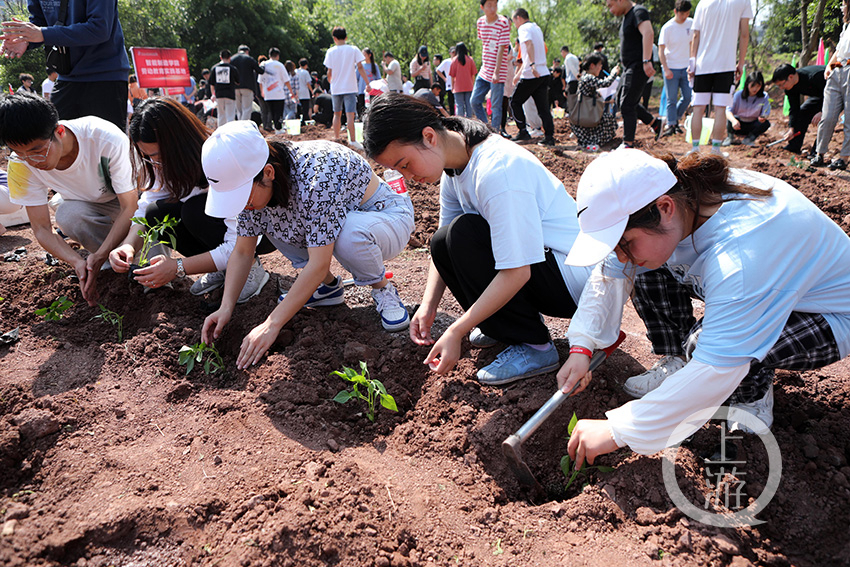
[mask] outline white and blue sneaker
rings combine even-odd
[[[512,345],[502,351],[492,363],[478,371],[477,378],[481,384],[491,386],[499,386],[557,370],[559,366],[558,351],[550,341],[550,348],[544,351],[538,350],[526,344]]]
[[[376,304],[376,308],[381,317],[381,321],[383,328],[389,331],[401,331],[409,326],[410,318],[407,309],[401,301],[397,291],[390,281],[383,288],[371,290],[371,294]]]
[[[341,277],[336,276],[334,282],[329,285],[321,283],[317,289],[307,301],[305,306],[310,307],[331,306],[345,303],[344,294],[344,285]],[[283,292],[278,298],[278,303],[282,302],[288,292]]]

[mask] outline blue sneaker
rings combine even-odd
[[[545,351],[541,351],[524,344],[510,346],[500,353],[492,363],[478,371],[477,376],[478,381],[483,385],[498,386],[557,370],[559,366],[559,359],[557,350],[550,341],[551,348]]]
[[[305,306],[310,307],[314,307],[338,305],[344,303],[344,287],[342,279],[337,275],[334,281],[330,286],[322,283],[307,301]],[[287,294],[285,291],[278,298],[278,303],[282,302]]]
[[[376,308],[381,317],[382,326],[389,331],[399,331],[408,327],[410,320],[407,310],[400,298],[396,289],[391,282],[384,287],[379,289],[372,289],[371,294],[376,304]]]

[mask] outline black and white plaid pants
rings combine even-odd
[[[659,355],[671,355],[689,358],[695,347],[702,328],[702,318],[698,321],[694,318],[691,298],[696,296],[691,287],[680,283],[666,269],[662,268],[636,276],[632,301],[639,315],[647,327],[647,336],[653,347],[653,352]],[[762,361],[752,361],[749,372],[728,401],[732,403],[748,403],[762,398],[774,380],[774,369],[802,371],[823,367],[840,359],[839,350],[832,331],[825,318],[819,314],[792,312],[779,338]]]

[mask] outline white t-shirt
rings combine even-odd
[[[390,90],[396,92],[401,92],[403,88],[400,63],[394,58],[387,66],[388,73],[386,79]],[[388,72],[392,70],[392,73]]]
[[[568,53],[564,59],[565,80],[568,82],[578,80],[580,72],[580,63],[578,57],[572,53]]]
[[[311,99],[310,87],[312,80],[310,73],[306,69],[298,68],[295,73],[298,79],[298,91],[297,95],[299,99]]]
[[[42,92],[42,96],[45,97],[51,94],[53,90],[55,83],[48,78],[46,78],[43,82],[41,86]]]
[[[593,268],[566,266],[564,261],[579,232],[575,202],[558,179],[532,154],[520,146],[497,135],[492,135],[474,147],[468,164],[460,174],[453,176],[442,174],[440,189],[440,226],[446,225],[462,214],[479,214],[489,223],[496,270],[509,269],[545,261],[545,248],[552,249],[572,297],[576,303]]]
[[[534,63],[537,68],[539,76],[545,76],[550,74],[546,61],[546,51],[542,31],[536,23],[528,21],[518,28],[518,37],[520,42],[524,65],[528,56],[526,45],[526,41],[531,41],[533,47],[535,60]],[[530,65],[522,71],[521,79],[532,79],[534,76]]]
[[[659,47],[663,45],[668,69],[684,69],[688,67],[690,54],[690,44],[692,36],[692,32],[693,18],[686,18],[682,24],[678,23],[674,17],[664,24],[659,34],[658,43]]]
[[[73,164],[65,170],[56,169],[45,171],[34,168],[27,163],[17,159],[13,152],[8,167],[10,198],[13,203],[26,206],[40,206],[48,203],[48,193],[51,189],[67,200],[78,200],[95,203],[103,203],[115,200],[116,194],[135,191],[130,158],[129,139],[114,124],[98,117],[90,116],[72,120],[59,122],[77,137],[79,152]]]
[[[409,80],[402,85],[402,90],[403,94],[412,95],[413,93],[413,83]]]
[[[332,71],[331,76],[331,95],[356,94],[358,90],[357,82],[356,78],[357,74],[356,65],[366,59],[360,50],[355,46],[347,44],[341,44],[330,48],[327,52],[324,61],[324,66]]]
[[[439,72],[443,73],[446,79],[446,91],[451,91],[452,86],[451,76],[449,75],[449,71],[451,66],[452,60],[451,58],[445,58],[437,68]]]
[[[701,75],[734,71],[737,65],[737,52],[740,20],[754,18],[749,0],[701,0],[696,9],[692,29],[700,32],[699,45],[696,61],[696,74]]]
[[[838,45],[836,47],[835,53],[839,61],[843,63],[849,59],[850,59],[850,30],[850,25],[844,27],[841,33]]]
[[[286,87],[286,83],[290,83],[290,77],[283,63],[275,60],[267,60],[263,65],[266,72],[258,76],[262,83],[265,89],[265,100],[282,100],[289,99],[289,92]]]

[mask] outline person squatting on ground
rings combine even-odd
[[[540,314],[571,318],[590,269],[565,267],[564,262],[578,231],[575,203],[558,179],[530,152],[493,132],[483,122],[456,117],[442,117],[426,103],[403,95],[388,94],[380,96],[368,110],[364,127],[366,153],[377,162],[419,182],[440,183],[440,227],[431,239],[431,264],[421,304],[410,324],[410,337],[417,345],[433,345],[424,362],[441,375],[453,369],[461,354],[462,339],[468,335],[473,347],[484,348],[500,342],[510,345],[476,375],[484,385],[499,385],[553,371],[559,366],[558,354]],[[435,341],[431,334],[440,301],[447,286],[465,312]]]
[[[756,138],[767,131],[771,125],[768,119],[771,109],[769,97],[764,91],[764,79],[762,73],[758,71],[754,71],[747,76],[743,89],[735,92],[732,99],[732,104],[726,109],[727,127],[727,136],[722,145],[726,146],[738,143],[734,136],[739,135],[744,135],[743,145],[754,146]]]
[[[782,64],[775,69],[772,78],[772,82],[784,91],[788,101],[789,110],[788,117],[789,127],[782,138],[788,142],[782,149],[798,154],[802,153],[802,147],[809,125],[817,126],[821,118],[826,86],[825,65],[815,65],[803,67],[798,69],[788,64]],[[801,96],[805,96],[806,100],[801,105]]]
[[[623,144],[627,147],[633,147],[638,119],[652,128],[657,139],[661,131],[661,119],[655,117],[639,102],[647,81],[654,76],[655,72],[652,61],[653,31],[648,10],[644,6],[636,4],[631,0],[607,0],[607,7],[614,16],[623,16],[620,28],[621,59],[623,70],[617,96],[618,103],[623,119]]]
[[[355,46],[347,44],[347,33],[344,27],[336,26],[332,32],[334,46],[327,51],[324,61],[324,65],[328,70],[328,80],[330,84],[330,93],[332,97],[334,114],[333,121],[333,129],[336,140],[340,137],[343,110],[346,114],[349,143],[354,147],[361,145],[356,141],[355,128],[355,119],[357,96],[357,82],[355,73],[359,73],[363,80],[368,81],[362,63],[365,59],[363,53]]]
[[[670,154],[658,157],[626,148],[602,156],[587,166],[576,191],[581,232],[566,262],[576,265],[596,265],[568,330],[569,344],[590,350],[610,345],[618,334],[624,304],[634,281],[633,303],[645,323],[655,354],[666,355],[652,370],[625,381],[624,390],[638,399],[606,413],[607,420],[579,420],[567,447],[577,465],[627,445],[635,452],[648,455],[682,441],[706,422],[689,418],[695,412],[731,405],[727,425],[731,431],[762,433],[773,423],[773,384],[775,368],[801,371],[822,367],[845,357],[850,351],[850,238],[812,202],[787,183],[759,172],[729,168],[721,155],[693,153],[677,162]],[[566,391],[580,379],[582,390],[589,382],[588,355],[573,353],[558,374],[558,386]],[[705,317],[696,322],[690,297],[699,297],[705,302]],[[670,436],[683,423],[687,426],[677,439]]]
[[[12,150],[8,166],[9,190],[12,203],[25,206],[32,230],[41,247],[58,259],[73,266],[84,299],[93,307],[97,302],[97,278],[112,249],[118,246],[130,227],[130,220],[137,205],[137,194],[133,183],[128,137],[112,123],[94,116],[59,122],[57,109],[39,96],[14,94],[0,98],[0,142]],[[55,220],[64,235],[81,244],[90,254],[84,259],[52,227],[48,202],[50,189],[58,194],[62,201],[55,212]]]
[[[129,132],[134,159],[135,179],[142,186],[135,217],[145,218],[153,225],[167,216],[181,220],[174,230],[176,238],[176,250],[185,258],[173,259],[167,254],[158,254],[148,259],[151,264],[134,271],[135,280],[150,289],[161,288],[176,279],[195,274],[204,274],[189,288],[192,295],[201,295],[221,287],[225,280],[225,269],[236,240],[236,216],[225,219],[205,215],[209,184],[201,166],[201,149],[210,132],[194,114],[171,98],[155,97],[146,100],[139,105],[130,122]],[[117,273],[126,273],[143,243],[138,231],[146,230],[143,225],[132,224],[121,245],[110,252],[108,260]],[[241,303],[260,293],[269,276],[256,259],[237,301]],[[265,242],[264,252],[271,252],[274,248]]]
[[[689,61],[693,19],[689,17],[692,4],[687,0],[677,0],[674,9],[674,17],[664,24],[659,34],[658,45],[659,57],[662,69],[667,98],[666,117],[666,126],[662,136],[666,137],[678,133],[683,133],[678,123],[683,117],[690,104],[692,94],[687,73]]]
[[[523,105],[529,98],[533,98],[543,125],[544,137],[540,145],[554,146],[556,143],[554,137],[554,124],[548,99],[549,84],[551,79],[550,72],[546,63],[546,52],[542,31],[536,23],[529,21],[529,14],[525,9],[519,8],[514,11],[512,19],[518,31],[518,38],[522,52],[522,68],[514,78],[515,89],[511,101],[511,107],[519,133],[512,139],[518,141],[531,139],[527,126],[526,117]]]
[[[821,120],[818,124],[816,150],[816,154],[809,163],[815,167],[822,167],[826,165],[824,158],[840,115],[850,108],[850,59],[850,10],[850,4],[845,0],[842,3],[842,12],[845,25],[840,37],[839,42],[824,71],[826,82]],[[850,161],[850,125],[845,115],[844,126],[844,136],[839,155],[829,165],[830,170],[846,170],[848,161]]]
[[[508,58],[506,53],[510,46],[510,21],[505,17],[498,14],[498,0],[480,0],[480,6],[484,14],[476,21],[477,37],[482,43],[482,64],[475,81],[471,99],[471,104],[476,118],[487,123],[487,114],[485,105],[488,92],[490,93],[491,111],[490,123],[495,130],[499,131],[501,127],[504,87],[508,77],[507,66]]]
[[[352,274],[357,285],[369,286],[384,328],[391,332],[408,328],[409,316],[394,286],[385,277],[384,261],[395,257],[405,248],[414,227],[412,203],[406,196],[397,194],[374,174],[365,158],[342,145],[327,141],[314,141],[291,143],[266,141],[253,122],[238,121],[216,131],[204,144],[202,152],[203,167],[211,186],[205,211],[210,215],[227,218],[239,215],[237,240],[229,261],[221,307],[205,319],[201,339],[208,343],[217,339],[231,318],[239,292],[249,274],[258,237],[268,238],[296,269],[303,268],[288,291],[281,295],[278,305],[263,323],[252,329],[243,341],[237,360],[237,368],[243,369],[258,362],[272,345],[283,327],[305,305],[314,307],[344,303],[343,279],[330,273],[330,264],[333,257]]]
[[[620,69],[617,65],[605,79],[599,79],[602,69],[603,59],[600,54],[593,52],[585,58],[582,67],[583,73],[579,82],[578,91],[580,95],[587,97],[598,97],[598,103],[602,105],[602,100],[598,93],[598,89],[608,87],[616,78]],[[603,112],[599,124],[592,127],[584,127],[571,124],[571,128],[577,139],[579,146],[585,148],[594,148],[606,144],[612,140],[616,131],[617,125],[616,117],[611,113]]]
[[[693,150],[698,152],[702,133],[702,123],[709,101],[714,104],[715,116],[711,139],[712,152],[719,154],[725,128],[726,109],[731,103],[731,88],[742,76],[749,40],[749,21],[753,16],[750,0],[701,0],[697,6],[693,26],[693,38],[691,44],[691,58],[688,69],[689,78],[693,78],[693,113],[691,127]]]

